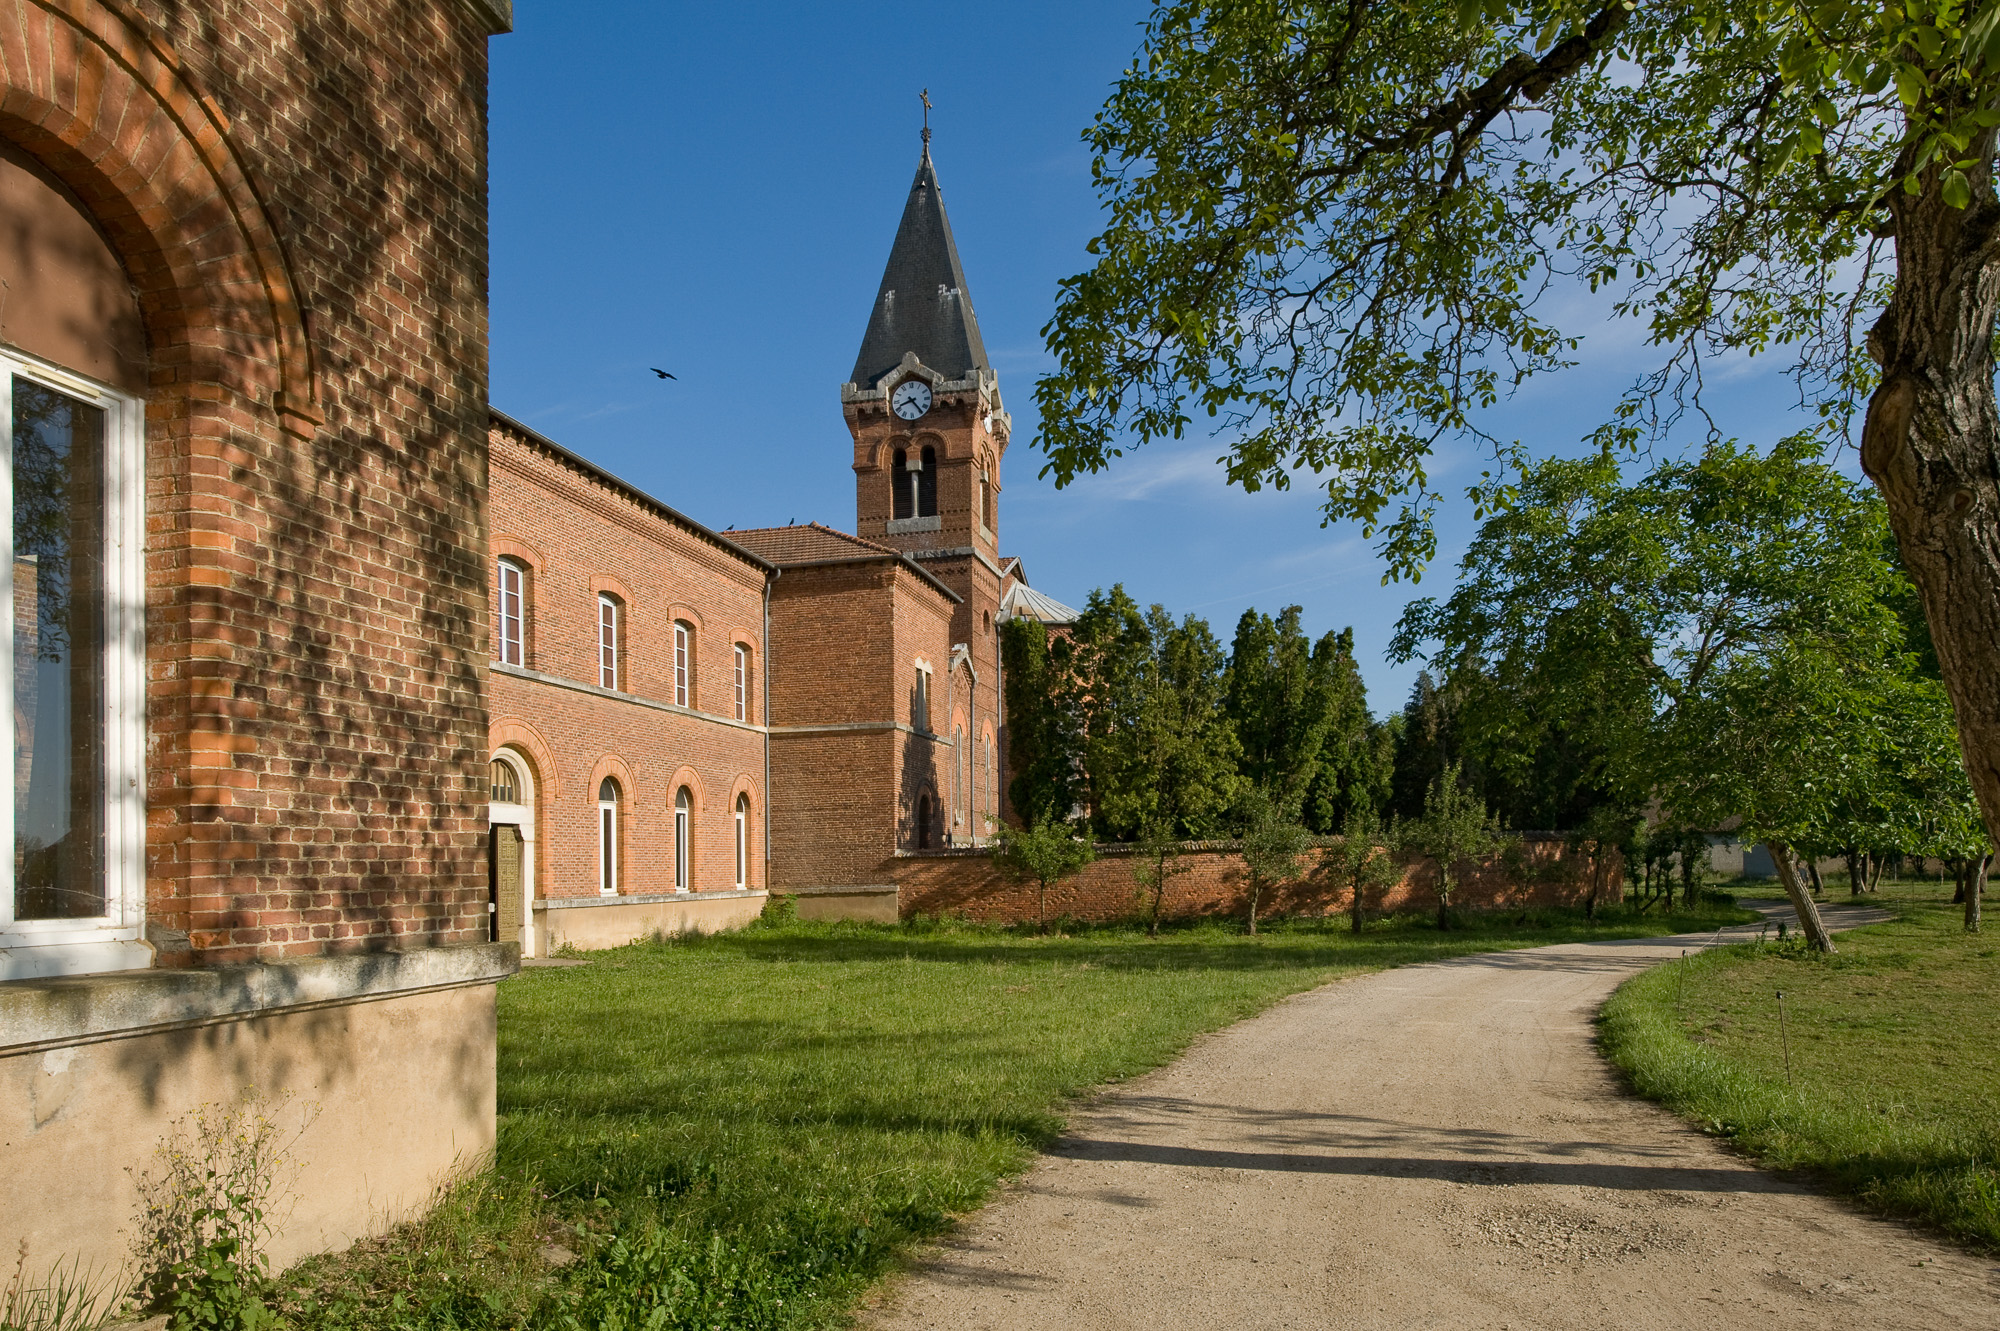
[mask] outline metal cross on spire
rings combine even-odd
[[[929,111],[933,108],[928,96],[928,89],[924,88],[920,94],[920,99],[924,108],[922,136],[925,154],[928,155],[928,148],[931,137],[931,132],[928,122]]]

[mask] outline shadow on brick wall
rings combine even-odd
[[[884,871],[898,885],[901,916],[962,916],[985,922],[1018,923],[1037,919],[1037,884],[1018,882],[996,866],[985,850],[899,853]],[[1583,904],[1589,891],[1588,857],[1554,834],[1524,833],[1513,851],[1467,867],[1454,894],[1454,907],[1474,910]],[[1140,917],[1146,909],[1134,871],[1137,858],[1131,845],[1098,845],[1096,860],[1075,877],[1048,888],[1048,916],[1090,922],[1106,922]],[[1182,919],[1244,914],[1247,906],[1247,870],[1235,842],[1185,842],[1181,862],[1187,871],[1174,877],[1162,908],[1167,917]],[[1347,912],[1352,896],[1317,865],[1305,878],[1266,896],[1259,915],[1321,916]],[[1401,880],[1366,903],[1371,912],[1436,911],[1436,871],[1429,861],[1406,862]],[[1623,865],[1612,865],[1602,903],[1622,898]]]

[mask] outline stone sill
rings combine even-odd
[[[823,885],[781,889],[776,895],[803,896],[819,896],[842,895],[850,896],[871,895],[894,895],[900,890],[896,885]]]
[[[534,910],[588,908],[661,903],[740,899],[767,895],[761,890],[720,890],[715,891],[539,898],[534,901]]]
[[[496,982],[519,968],[519,947],[514,944],[485,943],[394,952],[353,953],[203,969],[137,971],[86,976],[0,982],[0,1053],[10,1054],[236,1020],[300,1009],[336,1005],[449,987]]]
[[[917,517],[888,520],[886,530],[889,535],[936,532],[942,529],[942,515],[929,515]]]

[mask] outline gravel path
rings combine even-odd
[[[1564,945],[1400,969],[1319,988],[1201,1042],[1177,1063],[1127,1085],[1073,1117],[1070,1134],[1021,1181],[890,1286],[863,1320],[874,1328],[1467,1328],[1899,1328],[2000,1328],[2000,1269],[1762,1171],[1621,1088],[1593,1047],[1593,1014],[1621,980],[1702,940],[1675,938]],[[1830,909],[1829,927],[1865,922]]]

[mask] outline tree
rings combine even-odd
[[[1240,747],[1222,707],[1224,655],[1206,622],[1190,615],[1177,623],[1157,604],[1143,614],[1120,585],[1107,594],[1093,591],[1076,626],[1072,689],[1082,734],[1082,765],[1094,829],[1106,840],[1129,840],[1156,822],[1177,836],[1197,839],[1214,833],[1238,801],[1241,788],[1238,766]]]
[[[1322,868],[1336,884],[1349,890],[1352,931],[1357,934],[1363,930],[1369,893],[1391,887],[1402,879],[1402,870],[1386,841],[1384,828],[1373,808],[1351,809],[1342,823],[1339,840],[1323,854]]]
[[[1421,817],[1397,825],[1393,837],[1404,850],[1431,859],[1438,870],[1439,929],[1450,928],[1450,900],[1460,863],[1490,854],[1500,843],[1498,829],[1483,800],[1463,786],[1459,764],[1452,763],[1434,780]]]
[[[1024,830],[1001,826],[991,853],[996,863],[1016,878],[1035,881],[1038,887],[1038,924],[1045,931],[1047,927],[1046,892],[1052,884],[1072,876],[1094,860],[1094,849],[1088,840],[1077,836],[1068,824],[1052,820],[1032,824]]]
[[[1079,744],[1070,693],[1073,647],[1066,637],[1051,634],[1043,623],[1028,619],[1002,620],[1000,627],[1009,774],[1007,791],[1011,808],[1024,827],[1069,818],[1078,801],[1077,774]]]
[[[1300,861],[1311,845],[1311,834],[1298,820],[1292,807],[1261,792],[1253,799],[1250,821],[1240,843],[1248,877],[1247,932],[1255,937],[1261,894],[1300,879],[1306,872]]]
[[[2000,206],[1992,172],[2000,108],[2000,6],[1933,0],[1892,5],[1552,0],[1385,6],[1310,0],[1164,0],[1149,19],[1142,49],[1086,135],[1109,216],[1090,269],[1064,281],[1044,338],[1058,365],[1035,389],[1049,468],[1059,485],[1207,416],[1228,432],[1228,477],[1248,491],[1313,476],[1328,520],[1356,519],[1379,541],[1391,576],[1413,575],[1434,551],[1429,459],[1439,439],[1481,435],[1479,412],[1526,379],[1572,367],[1580,340],[1556,322],[1561,299],[1585,284],[1644,325],[1658,360],[1594,433],[1601,450],[1711,430],[1700,398],[1705,365],[1718,354],[1782,350],[1825,432],[1843,433],[1866,402],[1859,454],[1918,589],[1986,825],[2000,829],[2000,658],[1990,647],[2000,612],[2000,408],[1995,399],[1993,338],[2000,288]],[[1482,509],[1511,499],[1504,472],[1472,487]]]
[[[1569,837],[1569,845],[1585,853],[1588,859],[1588,889],[1586,897],[1586,918],[1593,920],[1610,881],[1613,858],[1628,856],[1643,820],[1636,809],[1605,802],[1596,807]]]
[[[1171,826],[1157,821],[1143,826],[1135,844],[1134,876],[1142,893],[1151,895],[1147,936],[1157,937],[1161,921],[1164,898],[1172,878],[1187,872],[1190,867],[1181,863],[1182,843]]]

